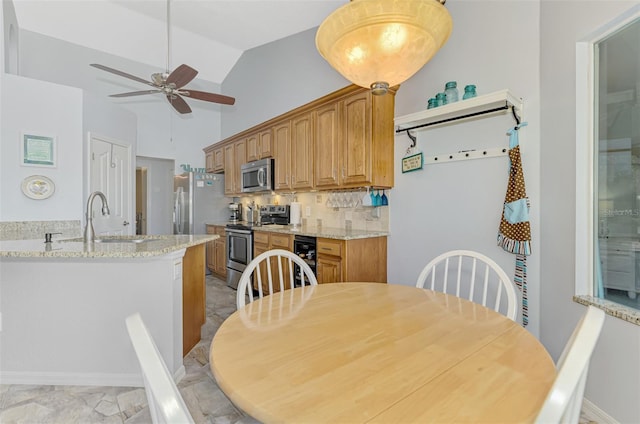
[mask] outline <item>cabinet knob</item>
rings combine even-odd
[[[131,224],[129,222],[125,220],[124,222],[123,220],[123,226],[127,226]]]

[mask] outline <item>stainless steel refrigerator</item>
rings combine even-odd
[[[174,193],[173,230],[174,234],[206,234],[206,223],[225,222],[228,218],[228,200],[224,196],[224,175],[215,174],[187,172],[180,175],[174,176]]]

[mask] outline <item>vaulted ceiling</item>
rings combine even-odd
[[[170,31],[167,30],[167,0],[13,0],[20,29],[38,33],[162,69],[166,69],[170,51],[170,69],[184,62],[199,71],[198,78],[218,84],[222,83],[242,53],[247,50],[317,26],[334,10],[345,4],[349,0],[170,0]],[[168,34],[171,40],[171,50],[167,43]]]

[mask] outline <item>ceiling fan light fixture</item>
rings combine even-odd
[[[452,31],[452,18],[442,3],[437,0],[353,0],[330,14],[319,27],[316,36],[316,47],[323,58],[344,77],[356,85],[371,89],[373,94],[385,94],[390,86],[401,84],[422,68],[447,41]]]

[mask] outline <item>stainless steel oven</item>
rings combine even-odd
[[[227,286],[237,289],[238,284],[242,273],[253,258],[253,230],[244,228],[239,225],[235,229],[233,225],[228,225],[226,229],[227,263]]]

